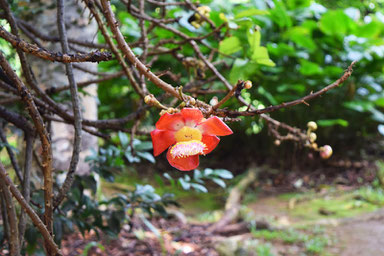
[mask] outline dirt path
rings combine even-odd
[[[348,256],[384,256],[384,208],[368,213],[362,213],[355,217],[345,218],[334,218],[325,216],[309,221],[297,218],[288,208],[289,200],[280,199],[276,197],[269,197],[265,198],[261,198],[256,202],[248,205],[254,212],[255,216],[268,216],[276,221],[276,223],[286,227],[299,224],[305,223],[310,226],[314,226],[319,224],[325,228],[327,233],[333,240],[332,245],[326,249],[327,255]]]
[[[332,252],[341,256],[377,256],[384,255],[384,208],[373,213],[366,214],[362,216],[343,221],[340,225],[330,230],[334,235],[337,240],[336,243],[337,245]]]

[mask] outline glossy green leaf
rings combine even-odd
[[[283,1],[279,0],[273,0],[273,2],[275,6],[275,8],[270,11],[270,15],[274,22],[278,24],[281,27],[291,27],[292,25],[292,21],[288,14]]]
[[[240,12],[235,15],[235,19],[246,17],[248,17],[258,15],[265,15],[269,14],[269,11],[265,10],[262,10],[254,8],[251,8]]]
[[[225,182],[222,180],[217,178],[213,178],[212,181],[214,182],[218,185],[223,188],[227,187],[226,186]]]
[[[283,37],[288,40],[292,41],[298,45],[308,49],[309,51],[313,51],[316,49],[316,45],[312,39],[311,33],[309,29],[308,28],[296,26],[291,28],[284,33]]]
[[[332,10],[327,12],[320,18],[319,25],[320,28],[325,34],[330,35],[345,35],[351,30],[353,22],[353,20],[349,17],[341,10]]]
[[[350,124],[349,123],[347,120],[341,119],[328,119],[324,120],[317,120],[317,124],[320,126],[325,127],[339,125],[345,127],[346,127]]]
[[[299,70],[301,74],[310,76],[311,75],[317,75],[322,73],[322,68],[316,63],[312,62],[302,59],[300,62],[300,68]]]
[[[247,33],[247,36],[248,42],[250,45],[250,51],[252,55],[256,48],[260,46],[261,34],[259,30],[250,29]]]
[[[220,178],[227,179],[232,179],[234,177],[232,173],[229,171],[225,169],[215,169],[214,172],[214,174],[220,177]]]
[[[259,64],[273,67],[276,65],[269,57],[268,51],[266,47],[261,46],[256,48],[255,49],[251,57],[252,60]]]
[[[234,36],[230,37],[229,37],[220,42],[219,47],[219,52],[228,55],[230,55],[242,49],[242,44],[239,38]]]
[[[203,185],[195,183],[191,183],[191,187],[192,187],[197,191],[205,193],[209,192],[208,191]]]

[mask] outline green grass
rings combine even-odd
[[[272,254],[271,249],[272,251],[272,247],[271,244],[267,243],[266,244],[262,244],[257,247],[256,252],[258,256],[274,256],[274,254]]]
[[[306,220],[310,221],[327,218],[341,218],[350,217],[362,214],[362,213],[376,210],[379,207],[370,203],[359,200],[355,200],[353,197],[353,193],[349,195],[345,195],[334,197],[319,198],[299,203],[290,211],[291,215],[302,220]],[[320,212],[328,212],[330,215],[325,215]]]
[[[285,230],[252,230],[252,235],[256,238],[262,239],[266,241],[273,242],[282,242],[286,244],[292,245],[294,244],[299,246],[303,248],[305,252],[311,254],[315,255],[319,255],[323,253],[326,247],[331,244],[330,238],[322,233],[316,232],[309,234],[299,230],[295,229],[289,229]]]

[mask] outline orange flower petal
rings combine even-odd
[[[176,131],[180,129],[185,126],[184,119],[181,113],[176,113],[174,114],[164,113],[157,122],[156,124],[156,128],[161,130],[165,130]]]
[[[199,155],[195,155],[187,157],[181,158],[173,158],[170,153],[170,150],[168,150],[167,155],[167,159],[171,166],[182,171],[189,171],[194,169],[198,167],[199,163]]]
[[[155,130],[151,132],[151,134],[153,145],[154,156],[157,156],[172,145],[176,143],[175,137],[174,136],[175,132],[173,131],[161,130],[155,129]]]
[[[203,135],[211,135],[224,136],[229,135],[233,133],[231,129],[220,119],[218,117],[214,116],[215,117],[211,117],[199,125],[198,128],[199,129],[202,131]]]
[[[203,154],[207,154],[211,152],[214,148],[215,149],[218,144],[220,140],[217,136],[211,135],[203,135],[202,138],[202,144],[203,142],[206,146],[206,148],[203,153]]]
[[[185,121],[185,123],[187,126],[194,127],[200,123],[203,119],[204,117],[202,113],[199,109],[193,108],[183,108],[181,111],[181,113]]]

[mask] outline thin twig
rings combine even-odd
[[[20,183],[24,182],[23,181],[23,179],[21,169],[18,164],[12,148],[8,143],[7,139],[2,127],[0,125],[0,142],[2,142],[4,144],[8,154],[9,158],[14,169],[17,177],[18,177]],[[1,117],[1,112],[0,115]]]
[[[5,169],[2,163],[0,161],[0,177],[5,183],[7,187],[8,187],[12,194],[19,203],[22,208],[24,209],[31,219],[33,223],[38,229],[42,235],[44,239],[49,245],[52,250],[53,253],[50,255],[62,255],[58,247],[55,243],[50,233],[45,225],[41,220],[39,217],[31,207],[26,201],[25,199],[13,183]]]
[[[16,212],[14,203],[12,199],[12,195],[9,189],[3,179],[0,179],[0,186],[4,197],[6,208],[9,233],[8,241],[10,249],[10,255],[20,256],[20,253],[19,238]]]
[[[74,139],[72,155],[68,172],[64,182],[58,193],[54,200],[54,210],[60,204],[69,190],[72,185],[74,179],[74,175],[79,161],[79,157],[81,149],[82,127],[82,116],[77,86],[73,73],[73,69],[71,63],[66,63],[65,66],[70,88],[72,106],[74,117],[74,128],[75,132]],[[57,0],[57,22],[63,54],[67,54],[69,50],[67,36],[64,20],[64,12],[65,14],[64,4],[63,0]]]
[[[356,61],[353,61],[341,77],[337,80],[331,84],[325,87],[320,90],[305,96],[299,99],[281,104],[268,107],[261,109],[257,109],[249,111],[240,111],[222,110],[225,114],[232,117],[241,116],[249,116],[258,115],[275,111],[282,108],[286,108],[294,106],[300,104],[309,104],[306,102],[320,96],[330,90],[340,85],[352,75],[353,69],[352,69]]]
[[[18,19],[17,21],[18,25],[23,25],[19,27],[21,28],[25,28],[21,30],[25,33],[25,30],[40,38],[45,41],[58,42],[60,42],[60,38],[55,36],[52,36],[44,34],[36,29],[35,27],[23,20]],[[109,49],[108,45],[103,44],[99,44],[91,42],[83,41],[76,39],[72,38],[68,38],[68,42],[72,44],[74,44],[85,47],[103,49]]]
[[[158,77],[137,58],[129,46],[126,42],[123,35],[118,27],[118,24],[112,11],[109,1],[103,0],[101,2],[107,21],[112,32],[116,38],[117,44],[118,42],[119,47],[128,59],[139,71],[143,75],[157,86],[177,98],[181,100],[194,101],[194,99],[187,95],[180,95],[178,90]],[[197,99],[195,104],[206,109],[210,108],[208,104],[198,100]]]
[[[30,200],[30,177],[32,165],[33,151],[34,139],[34,135],[30,134],[25,134],[26,145],[25,149],[24,166],[24,170],[22,188],[22,193],[24,197],[26,202],[29,204]],[[18,228],[19,226],[19,238],[21,248],[23,246],[25,229],[26,229],[25,210],[21,208],[20,215]]]
[[[94,5],[94,2],[89,0],[84,0],[84,1],[95,18],[100,30],[104,37],[108,45],[110,46],[111,50],[114,54],[130,82],[135,91],[143,98],[147,95],[143,92],[139,85],[136,81],[130,69],[126,63],[123,57],[115,45],[113,41],[109,35],[109,33],[100,16]],[[124,42],[126,41],[123,38]]]
[[[58,52],[51,52],[42,48],[41,48],[36,45],[31,44],[6,31],[3,26],[0,26],[0,37],[1,37],[10,43],[13,47],[18,48],[25,52],[46,60],[61,62],[65,63],[74,62],[98,62],[111,60],[112,56],[109,52],[105,52],[95,51],[85,54],[77,53],[79,54],[65,54]]]
[[[112,74],[105,75],[104,77],[99,78],[86,81],[77,83],[77,87],[79,88],[83,88],[89,85],[93,84],[97,84],[101,82],[107,81],[116,78],[121,77],[124,73],[123,71],[119,71],[119,72]],[[70,89],[70,85],[65,85],[63,86],[53,87],[46,89],[46,93],[51,94],[59,92]]]

